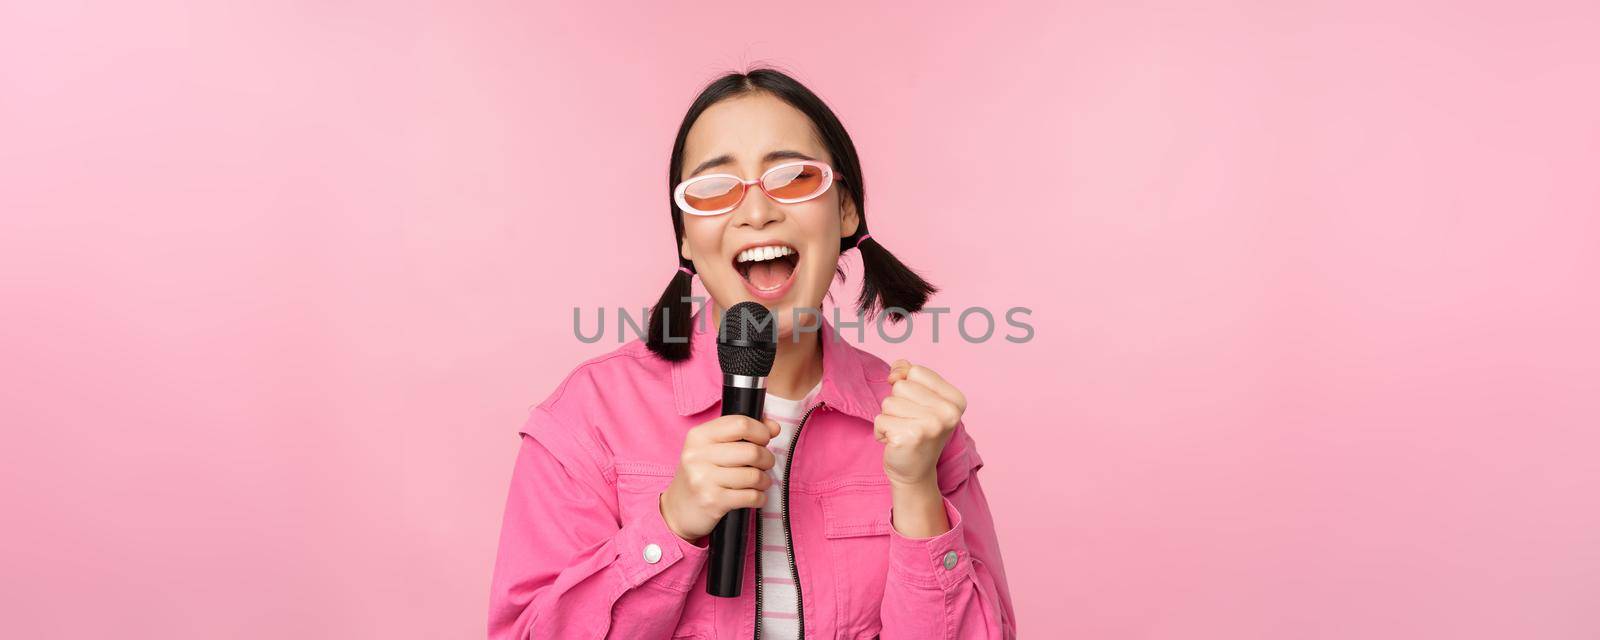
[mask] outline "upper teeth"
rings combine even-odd
[[[742,251],[738,255],[736,261],[740,262],[763,261],[785,256],[795,253],[793,249],[783,246],[764,246],[762,247],[756,247]]]

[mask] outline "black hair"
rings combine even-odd
[[[840,253],[853,247],[860,248],[864,271],[863,287],[856,305],[859,314],[869,318],[886,310],[892,324],[920,310],[937,288],[898,260],[874,238],[861,239],[868,234],[862,171],[852,139],[830,108],[814,93],[789,75],[771,68],[754,68],[743,73],[730,72],[709,83],[691,104],[679,127],[670,157],[667,196],[675,234],[674,247],[682,267],[693,272],[693,262],[682,257],[679,249],[684,233],[683,221],[671,194],[681,181],[684,148],[690,128],[705,110],[723,100],[758,93],[767,93],[793,106],[813,122],[833,162],[836,188],[843,189],[852,200],[860,222],[854,234],[840,240]],[[652,352],[669,361],[685,360],[690,356],[691,310],[692,275],[681,268],[677,271],[650,313],[647,346]]]

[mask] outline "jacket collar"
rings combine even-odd
[[[871,356],[838,337],[832,325],[824,318],[820,318],[818,335],[823,361],[823,374],[818,399],[829,407],[869,422],[879,413],[881,400],[866,375]],[[694,415],[721,401],[723,388],[722,375],[716,351],[717,328],[710,326],[710,314],[703,308],[692,321],[691,354],[689,359],[673,363],[672,372],[677,412],[681,415]]]

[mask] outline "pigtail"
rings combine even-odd
[[[648,330],[647,348],[665,360],[674,362],[688,359],[690,355],[690,346],[692,303],[690,299],[692,292],[692,267],[685,266],[678,269],[651,311]]]
[[[857,304],[858,313],[866,317],[874,317],[877,313],[897,309],[904,312],[889,313],[890,323],[897,323],[907,315],[920,311],[929,298],[939,289],[904,264],[866,232],[863,226],[855,237],[855,246],[860,252],[864,269],[863,284]]]

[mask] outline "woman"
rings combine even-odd
[[[916,312],[935,290],[867,234],[861,168],[851,139],[829,108],[807,88],[777,70],[759,69],[721,77],[700,93],[682,122],[671,156],[669,179],[679,270],[651,314],[649,336],[579,365],[531,414],[523,428],[493,576],[489,630],[491,638],[1013,638],[1015,621],[994,527],[976,472],[983,464],[960,419],[967,402],[959,390],[930,369],[900,359],[892,366],[840,339],[824,315],[794,311],[819,308],[837,272],[841,251],[860,249],[866,277],[857,310],[870,317],[885,311]],[[714,343],[723,310],[751,299],[769,308],[778,321],[778,352],[767,383],[766,420],[720,415],[721,376]],[[725,513],[742,507],[761,510],[749,532],[745,582],[739,598],[716,598],[705,591],[709,533]],[[689,296],[692,276],[700,277],[711,301],[693,318]]]

